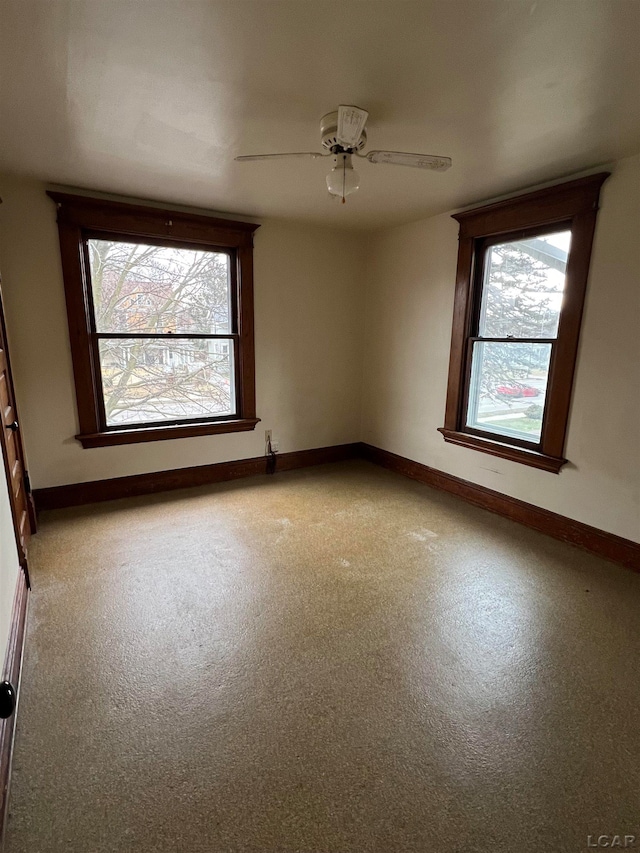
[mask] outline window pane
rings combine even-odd
[[[552,345],[545,343],[514,343],[475,342],[472,355],[472,366],[467,417],[467,426],[536,443],[540,441]]]
[[[100,358],[107,426],[138,424],[148,422],[231,415],[235,412],[233,339],[139,339],[115,338],[99,340]]]
[[[144,245],[102,240],[88,240],[96,327],[98,332],[134,333],[138,332],[226,334],[231,331],[230,257],[225,253]]]
[[[487,250],[479,328],[479,337],[556,338],[565,280],[566,265],[571,236],[570,230],[533,238],[494,245]]]

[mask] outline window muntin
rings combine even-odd
[[[180,423],[215,418],[236,417],[236,361],[234,357],[234,333],[235,325],[231,252],[225,252],[90,238],[87,242],[95,337],[98,351],[97,366],[105,428],[142,427],[152,424]]]
[[[563,228],[549,233],[534,233],[524,238],[490,243],[481,247],[478,258],[482,272],[479,312],[469,342],[470,363],[465,424],[466,428],[531,445],[540,445],[552,350],[556,340],[566,279],[567,258],[571,242],[571,229]]]

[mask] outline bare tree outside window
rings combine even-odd
[[[104,407],[107,426],[173,422],[203,418],[233,416],[236,410],[235,391],[235,359],[233,329],[233,302],[230,256],[223,252],[169,247],[100,239],[88,239],[88,247],[96,338],[98,345]]]
[[[473,344],[467,422],[472,427],[533,442],[540,441],[552,346],[557,336],[571,232],[564,230],[551,234],[528,239],[501,243],[487,247],[477,337]]]

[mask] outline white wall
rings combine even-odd
[[[458,224],[447,214],[370,236],[365,288],[367,306],[364,357],[365,371],[361,432],[362,440],[433,467],[636,541],[640,541],[640,306],[640,156],[618,162],[603,189],[592,259],[565,456],[571,461],[556,475],[446,443],[436,429],[443,425],[452,320]]]
[[[45,195],[45,184],[6,176],[0,178],[0,250],[2,254],[4,292],[15,385],[32,480],[35,488],[253,457],[264,454],[264,429],[272,429],[282,452],[357,441],[359,437],[361,326],[359,319],[359,280],[364,248],[363,239],[332,230],[277,221],[265,221],[254,237],[257,414],[262,420],[254,432],[183,439],[84,450],[73,437],[78,431],[75,399],[54,203]]]

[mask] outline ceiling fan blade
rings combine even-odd
[[[372,163],[382,163],[406,166],[433,170],[438,171],[444,171],[450,168],[452,164],[452,160],[447,157],[400,152],[386,151],[371,151],[364,155],[359,155],[367,158]]]
[[[330,154],[324,154],[316,152],[294,152],[290,153],[260,154],[238,156],[234,158],[237,161],[254,161],[270,159],[287,158],[312,158],[312,159],[330,156]]]
[[[338,119],[336,137],[340,145],[346,148],[353,148],[357,146],[368,117],[368,112],[355,106],[347,105],[340,105],[338,108]]]

